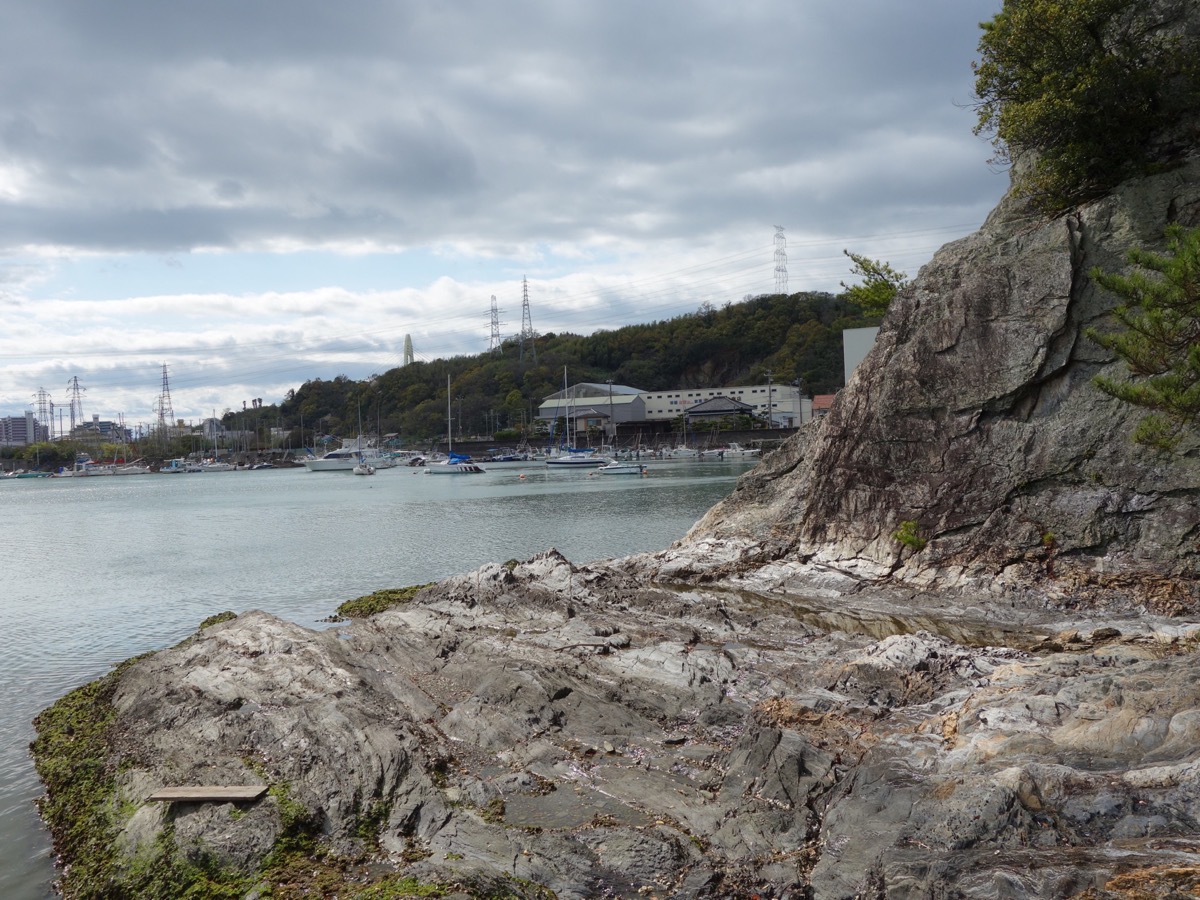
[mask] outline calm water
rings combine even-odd
[[[215,611],[261,609],[314,628],[343,601],[384,588],[428,582],[491,562],[525,558],[553,546],[576,563],[666,547],[730,490],[745,464],[682,462],[655,465],[647,478],[528,469],[523,482],[512,468],[477,476],[428,477],[401,467],[369,477],[293,470],[67,479],[5,480],[0,486],[0,606],[5,634],[0,680],[0,896],[9,900],[43,900],[51,895],[53,872],[49,843],[32,802],[41,792],[27,750],[36,713],[71,689],[105,673],[117,661],[180,641]]]

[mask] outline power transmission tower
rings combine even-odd
[[[68,396],[70,407],[70,419],[71,429],[70,433],[73,434],[77,425],[83,423],[82,394],[86,389],[79,384],[78,376],[75,376],[68,384]]]
[[[174,426],[174,415],[168,380],[168,366],[164,363],[162,367],[162,388],[156,406],[156,411],[158,415],[158,428],[165,439],[168,427]]]
[[[52,417],[52,403],[49,392],[43,388],[39,388],[36,397],[38,411],[37,416],[37,424],[40,430],[42,428],[47,428],[47,437],[49,437]],[[40,432],[35,440],[41,441]]]
[[[408,365],[414,362],[414,354],[412,340],[410,334],[406,334],[404,342],[402,365]]]
[[[520,360],[524,362],[526,341],[529,342],[534,363],[537,363],[535,336],[531,319],[527,278],[523,278],[523,291],[522,324],[519,340],[520,348]]]
[[[776,232],[774,240],[775,248],[774,254],[775,268],[775,294],[786,294],[788,285],[787,261],[785,229],[781,226],[775,226]]]
[[[501,353],[501,342],[500,328],[503,323],[500,321],[499,316],[502,311],[498,309],[496,296],[492,294],[491,299],[490,333],[489,352],[497,354]]]

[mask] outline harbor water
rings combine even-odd
[[[28,751],[34,715],[66,692],[99,676],[125,658],[178,643],[214,612],[259,609],[317,629],[341,602],[381,589],[422,583],[555,548],[576,563],[664,548],[680,537],[714,503],[728,494],[748,463],[683,461],[653,465],[645,477],[550,471],[540,465],[449,477],[431,477],[409,468],[384,469],[369,477],[288,469],[195,474],[4,480],[0,487],[0,530],[4,559],[0,589],[5,638],[0,676],[0,735],[0,896],[9,900],[41,900],[53,896],[54,867],[50,842],[33,803],[41,791]]]

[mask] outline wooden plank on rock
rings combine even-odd
[[[221,785],[205,786],[194,785],[186,786],[164,787],[150,795],[148,801],[214,802],[245,801],[256,800],[265,794],[268,789],[266,785]]]

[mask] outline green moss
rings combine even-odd
[[[382,590],[343,603],[337,609],[337,614],[354,618],[361,618],[371,616],[409,601],[417,593],[429,585],[423,584],[403,588]]]
[[[237,618],[237,613],[228,610],[223,612],[210,616],[202,621],[199,626],[199,629],[202,630],[210,626]]]
[[[372,799],[365,812],[359,815],[355,830],[356,836],[361,840],[372,845],[376,842],[383,827],[387,821],[390,813],[390,804],[380,798]]]
[[[37,736],[30,747],[38,774],[46,787],[46,795],[39,800],[39,808],[51,832],[57,853],[72,864],[61,881],[65,897],[105,897],[116,880],[114,842],[130,810],[119,803],[116,784],[117,768],[109,759],[110,732],[117,714],[112,702],[121,675],[142,657],[136,657],[117,666],[110,674],[70,692],[34,719]]]
[[[438,898],[447,896],[447,890],[439,885],[425,884],[412,877],[392,876],[351,895],[351,900],[401,900],[401,898]]]
[[[235,875],[224,869],[210,855],[200,854],[193,860],[178,854],[176,849],[173,823],[168,823],[159,834],[152,852],[141,856],[123,873],[122,885],[110,896],[148,898],[180,898],[184,900],[235,900],[244,896],[256,883],[252,877]]]
[[[502,798],[497,797],[490,800],[485,807],[480,809],[480,814],[484,821],[493,824],[499,824],[503,823],[506,811],[506,805]]]

